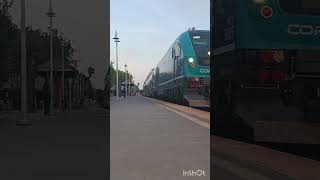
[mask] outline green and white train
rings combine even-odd
[[[238,137],[246,134],[255,141],[264,142],[296,143],[309,144],[320,144],[320,9],[320,1],[312,0],[211,0],[211,37],[215,39],[212,43],[213,53],[211,67],[212,87],[211,130],[213,134],[230,137]]]
[[[151,70],[143,86],[143,94],[150,97],[157,98],[193,107],[210,107],[210,31],[202,30],[196,30],[193,28],[181,34],[170,47],[167,52],[155,68]]]

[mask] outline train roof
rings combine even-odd
[[[187,37],[189,38],[190,36],[188,35],[198,35],[202,33],[210,33],[210,31],[208,30],[198,30],[190,29],[180,34],[176,39],[170,46],[171,48],[175,42],[180,41]],[[160,66],[159,65],[160,62],[161,64],[161,60],[160,60],[157,65],[156,67]],[[170,49],[169,47],[168,50],[167,49],[166,54]]]
[[[208,30],[190,30],[186,31],[180,34],[176,40],[176,41],[183,37],[186,33],[190,34],[190,35],[194,34],[205,33],[210,33],[210,31]]]

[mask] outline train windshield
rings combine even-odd
[[[299,14],[314,15],[320,15],[320,1],[318,0],[279,0],[280,7],[285,11],[289,13]]]
[[[190,34],[195,52],[198,60],[198,62],[200,65],[209,66],[210,64],[210,58],[209,54],[210,48],[210,33],[207,31],[191,31]]]

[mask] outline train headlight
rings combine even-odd
[[[283,51],[274,51],[273,57],[275,62],[276,61],[277,63],[281,63],[285,60],[285,56]]]
[[[258,4],[265,4],[266,2],[266,0],[252,0],[253,3]]]
[[[188,59],[189,63],[193,63],[194,61],[194,59],[192,58],[190,58]]]

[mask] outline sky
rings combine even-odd
[[[210,30],[210,0],[110,0],[110,49],[110,61],[116,62],[116,49],[114,41],[112,39],[117,29],[120,40],[119,47],[119,69],[124,70],[124,65],[127,64],[129,72],[133,74],[135,83],[140,83],[140,87],[141,89],[145,79],[152,68],[154,68],[178,36],[192,27],[201,30]]]
[[[95,67],[95,73],[92,80],[94,88],[104,88],[104,79],[106,74],[109,57],[108,58],[109,46],[108,16],[110,11],[107,0],[53,0],[53,9],[57,14],[55,19],[54,17],[54,28],[57,28],[59,31],[64,33],[64,36],[72,42],[73,46],[77,51],[74,58],[81,60],[80,65],[80,71],[86,73],[89,66]],[[33,29],[39,28],[46,32],[49,25],[49,20],[45,13],[46,13],[49,7],[49,0],[26,0],[26,13],[27,25],[33,27]],[[15,0],[15,4],[11,12],[14,21],[18,24],[20,24],[20,0]]]

